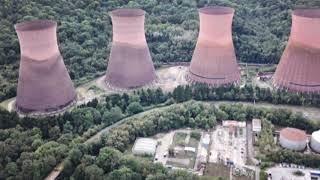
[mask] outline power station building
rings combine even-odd
[[[301,151],[305,149],[307,144],[307,137],[306,132],[295,128],[285,128],[280,131],[279,142],[281,146],[288,149],[297,151]]]
[[[16,104],[17,111],[22,113],[43,112],[45,113],[59,110],[73,103],[76,99],[76,95],[73,84],[66,68],[58,47],[57,36],[56,32],[57,26],[56,22],[49,20],[37,20],[35,21],[25,22],[17,24],[15,26],[20,45],[21,56],[17,91]]]
[[[274,77],[273,82],[274,86],[278,88],[296,92],[313,93],[320,93],[320,35],[320,9],[299,9],[293,11],[292,17],[292,21],[291,34],[286,48],[283,54],[276,71]]]
[[[111,16],[113,27],[113,41],[106,74],[106,82],[108,86],[117,88],[122,89],[128,89],[135,88],[152,83],[156,78],[155,70],[153,64],[145,36],[144,23],[145,15],[145,11],[138,9],[118,9],[111,12]]]
[[[232,37],[232,22],[234,13],[234,9],[227,7],[223,7],[216,6],[212,7],[206,7],[199,9],[200,23],[200,29],[196,46],[192,59],[187,77],[188,81],[192,82],[205,83],[214,86],[226,85],[231,84],[236,84],[240,82],[240,73],[236,58]]]

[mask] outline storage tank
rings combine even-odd
[[[153,82],[156,78],[155,70],[153,64],[148,47],[145,36],[144,26],[145,12],[140,9],[118,9],[111,12],[111,17],[113,25],[113,41],[106,74],[106,82],[108,86],[117,88],[122,89],[129,89],[143,86]]]
[[[306,148],[307,140],[307,136],[305,132],[301,130],[293,128],[285,128],[280,131],[280,135],[279,140],[281,146],[285,148],[297,151],[301,151],[305,149]]]
[[[320,153],[320,130],[313,132],[311,138],[310,145],[313,151],[314,151],[318,153]]]
[[[59,51],[56,33],[57,25],[56,21],[46,20],[37,20],[33,21],[20,23],[15,25],[15,28],[19,39],[21,56],[17,92],[16,105],[17,111],[22,113],[41,112],[46,113],[59,110],[73,103],[76,99],[76,95],[74,87],[64,63],[63,59]]]
[[[319,93],[320,89],[320,43],[320,9],[298,9],[293,11],[292,16],[292,21],[291,34],[286,48],[282,56],[275,73],[273,80],[273,85],[277,88],[283,89],[295,92],[314,93]]]
[[[227,7],[212,6],[210,7],[206,7],[199,9],[200,25],[200,29],[196,46],[192,59],[187,77],[187,80],[193,83],[205,83],[214,86],[233,84],[238,84],[240,81],[240,71],[237,63],[232,37],[232,22],[234,13],[234,9]]]

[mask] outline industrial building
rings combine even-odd
[[[299,9],[293,11],[292,17],[292,21],[291,34],[286,48],[283,54],[276,71],[274,76],[273,83],[276,88],[278,88],[296,92],[313,93],[319,93],[320,91],[320,45],[320,37],[319,33],[320,29],[320,9]]]
[[[201,142],[202,146],[206,148],[208,148],[210,143],[210,135],[209,134],[205,134],[202,139]]]
[[[109,87],[113,87],[119,89],[130,89],[140,87],[152,83],[156,78],[155,70],[153,64],[145,36],[144,24],[145,14],[144,10],[138,9],[118,9],[111,12],[111,16],[113,27],[113,41],[106,74],[106,82]]]
[[[197,44],[194,52],[187,77],[187,80],[193,83],[205,83],[214,86],[233,84],[238,84],[240,81],[240,71],[237,62],[232,37],[232,22],[234,13],[234,9],[226,7],[213,6],[215,7],[206,7],[199,9],[200,23],[200,27]]]
[[[261,119],[252,119],[252,130],[255,135],[258,135],[261,131],[262,128],[261,123]]]
[[[226,121],[222,121],[222,126],[227,128],[231,127],[235,127],[244,128],[246,127],[246,122],[231,120],[224,120]]]
[[[305,149],[307,144],[307,136],[305,132],[301,130],[293,128],[285,128],[280,131],[279,140],[280,145],[285,148],[297,151],[301,151]]]
[[[147,155],[154,156],[154,155],[156,151],[157,145],[157,141],[153,139],[149,138],[139,138],[135,141],[134,145],[132,149],[132,153],[135,155]]]
[[[310,146],[312,150],[318,153],[320,153],[320,130],[313,132],[311,138],[310,142]]]
[[[23,113],[44,112],[44,113],[57,111],[73,103],[76,98],[75,90],[59,50],[58,46],[56,30],[57,28],[57,23],[50,20],[37,20],[33,21],[20,23],[15,25],[15,28],[19,39],[21,56],[16,101],[16,107],[17,111]]]

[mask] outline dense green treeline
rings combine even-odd
[[[287,122],[294,121],[296,117],[302,122],[306,123],[309,122],[298,114],[286,110],[280,109],[257,108],[253,106],[244,106],[240,104],[223,104],[218,108],[208,103],[189,101],[179,104],[175,104],[140,117],[134,117],[119,126],[112,129],[108,134],[102,135],[101,140],[87,147],[90,150],[81,151],[82,147],[75,147],[69,154],[65,162],[66,165],[62,175],[61,179],[67,179],[70,177],[77,179],[86,179],[85,177],[95,174],[95,178],[97,172],[87,172],[84,170],[94,165],[96,170],[99,170],[100,175],[108,179],[117,179],[112,175],[119,172],[122,168],[126,168],[131,177],[133,176],[139,179],[165,179],[166,175],[170,179],[176,179],[169,176],[167,171],[164,171],[159,167],[161,171],[153,175],[149,168],[157,165],[152,165],[143,160],[139,163],[137,159],[130,156],[125,153],[137,137],[143,137],[152,136],[161,132],[167,132],[173,129],[186,128],[186,127],[208,129],[212,128],[219,122],[223,120],[232,119],[240,121],[246,121],[255,118],[261,118],[265,122],[271,126],[271,121],[276,125],[281,125],[282,122],[287,121]],[[283,152],[277,148],[266,147],[268,151],[268,155],[271,155],[270,151],[276,153],[268,159],[276,162],[299,162],[309,167],[319,167],[320,165],[318,160],[320,157],[316,155],[307,155],[296,153],[289,151]],[[271,133],[272,139],[267,142],[261,144],[269,145],[270,141],[273,143],[273,137]],[[272,128],[263,130],[269,130],[272,134]],[[88,157],[92,160],[88,164]],[[200,179],[197,177],[189,178],[194,179]],[[131,158],[129,162],[127,158]],[[75,153],[80,151],[82,153]],[[296,156],[300,158],[295,159]]]
[[[99,102],[95,100],[74,109],[61,116],[37,119],[29,118],[20,118],[14,113],[0,110],[0,179],[41,179],[49,173],[57,163],[67,157],[66,168],[64,177],[86,177],[96,173],[112,178],[122,171],[137,175],[143,179],[147,177],[154,171],[146,169],[143,174],[127,164],[126,170],[120,162],[113,171],[106,171],[103,166],[95,161],[100,149],[106,146],[123,151],[134,141],[136,137],[149,136],[161,132],[184,127],[194,127],[206,129],[214,127],[220,120],[232,119],[243,121],[259,118],[265,119],[279,126],[289,126],[299,128],[311,132],[320,128],[320,124],[307,119],[300,114],[283,109],[256,108],[252,106],[246,106],[233,104],[229,105],[225,104],[221,105],[217,108],[207,103],[193,101],[185,102],[193,99],[202,101],[217,100],[232,100],[227,98],[235,96],[233,100],[251,101],[254,91],[251,87],[246,87],[239,90],[235,87],[211,88],[201,84],[192,86],[178,87],[171,93],[163,93],[161,89],[136,91],[131,94],[115,94],[107,96]],[[147,114],[142,118],[131,118],[120,126],[111,130],[111,133],[103,137],[101,142],[88,149],[79,145],[103,128],[131,115],[156,107],[171,105],[162,110]],[[169,172],[159,173],[159,177],[167,177]],[[174,177],[189,175],[181,171],[181,175],[175,173]],[[152,165],[146,161],[146,167],[157,167]],[[283,104],[291,104],[290,101],[282,101]],[[236,97],[233,93],[230,97],[229,92],[237,93]],[[180,105],[174,103],[186,102]],[[287,98],[292,99],[289,93]],[[72,158],[72,156],[79,157],[81,158]],[[68,153],[73,148],[74,150]]]
[[[154,164],[148,160],[141,160],[130,155],[124,155],[122,152],[138,137],[150,136],[160,132],[165,132],[171,129],[176,129],[184,127],[189,127],[210,128],[214,127],[217,121],[214,112],[218,109],[213,109],[208,105],[204,105],[200,103],[189,102],[182,104],[175,104],[145,115],[139,118],[135,117],[131,118],[127,121],[119,126],[111,130],[107,135],[102,137],[100,141],[92,145],[90,145],[86,151],[81,151],[81,148],[76,147],[70,152],[66,161],[65,162],[66,166],[62,174],[61,179],[76,178],[74,179],[85,180],[87,176],[90,176],[97,173],[88,173],[84,170],[93,165],[94,165],[96,170],[100,170],[100,178],[111,180],[122,179],[136,180],[137,179],[173,179],[200,179],[200,178],[184,171],[169,171],[159,164]],[[88,157],[91,157],[91,161],[88,163]]]
[[[236,9],[233,26],[233,35],[238,59],[244,62],[267,63],[277,63],[285,46],[290,29],[291,9],[298,7],[320,7],[320,0],[311,1],[301,0],[187,0],[136,0],[132,1],[126,0],[41,0],[0,0],[0,101],[15,96],[18,73],[20,52],[18,40],[13,27],[15,23],[33,19],[52,19],[58,21],[58,31],[60,48],[72,79],[78,84],[85,79],[94,77],[99,72],[105,71],[111,45],[112,25],[108,12],[116,8],[125,7],[136,7],[144,9],[147,13],[146,18],[146,34],[151,54],[155,63],[185,61],[190,61],[196,41],[199,26],[197,8],[209,5],[226,5]]]
[[[19,118],[16,113],[10,113],[4,110],[0,109],[0,179],[42,179],[60,162],[67,156],[70,149],[75,145],[83,142],[104,127],[112,124],[120,120],[125,117],[133,115],[151,107],[153,105],[160,105],[165,102],[164,93],[159,89],[155,90],[149,90],[143,94],[139,91],[129,95],[125,93],[121,95],[117,94],[108,96],[100,103],[96,99],[90,102],[60,116],[44,118]]]
[[[283,90],[277,90],[273,91],[267,88],[254,87],[250,85],[246,85],[241,88],[237,86],[219,87],[211,87],[205,84],[197,84],[195,85],[179,86],[172,91],[172,96],[177,102],[181,102],[193,99],[201,101],[211,101],[220,100],[237,101],[260,102],[266,102],[274,104],[283,104],[296,105],[309,106],[320,107],[320,95],[314,94],[305,94],[285,91]]]

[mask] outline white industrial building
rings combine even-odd
[[[310,145],[313,151],[320,153],[320,130],[313,132],[311,138]]]
[[[252,122],[252,129],[253,133],[258,134],[261,132],[261,127],[262,129],[261,124],[261,120],[259,119],[253,119]]]
[[[224,120],[226,121],[222,121],[222,126],[225,127],[236,127],[245,128],[246,126],[246,122],[237,121],[233,120]]]
[[[190,152],[195,153],[196,152],[196,148],[192,147],[184,147],[184,151],[186,152]]]
[[[154,156],[154,155],[156,151],[157,145],[157,141],[153,139],[149,138],[139,138],[135,141],[134,145],[132,149],[132,153],[135,155],[147,155]]]
[[[301,151],[305,149],[306,148],[307,140],[307,136],[305,132],[301,130],[293,128],[285,128],[280,131],[279,142],[282,147],[293,150],[297,151]]]
[[[206,148],[208,148],[210,143],[210,135],[209,134],[205,134],[203,138],[202,139],[202,145]]]

